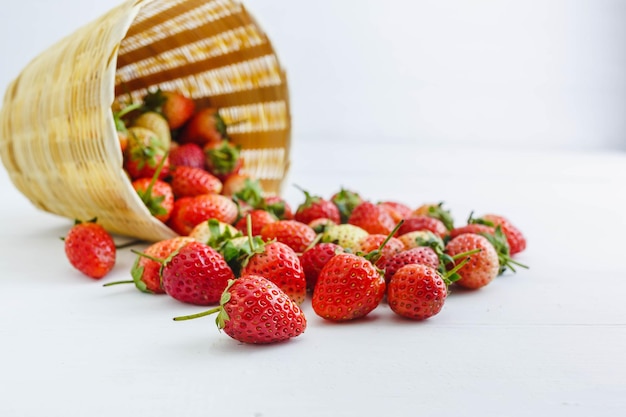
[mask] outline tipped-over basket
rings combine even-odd
[[[217,108],[228,126],[229,138],[241,145],[247,173],[259,179],[267,192],[278,193],[289,165],[290,139],[290,117],[286,77],[269,40],[251,16],[239,2],[232,0],[129,0],[62,40],[33,60],[7,88],[0,116],[0,155],[14,185],[40,209],[74,219],[98,218],[98,222],[111,232],[153,241],[175,236],[174,232],[153,217],[137,195],[122,168],[123,162],[111,109],[116,98],[132,96],[138,102],[149,89],[177,90],[193,98],[199,107],[210,105]]]

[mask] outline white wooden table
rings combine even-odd
[[[126,279],[135,255],[121,250],[115,270],[101,282],[90,281],[71,268],[65,258],[61,241],[72,222],[34,209],[12,186],[4,169],[0,171],[0,352],[0,416],[17,416],[258,416],[463,416],[626,416],[626,286],[624,260],[626,228],[626,155],[441,150],[408,143],[402,145],[364,144],[357,148],[344,138],[295,138],[293,166],[284,195],[295,207],[302,199],[294,183],[326,197],[344,185],[373,200],[394,199],[413,205],[444,200],[460,224],[472,210],[505,214],[525,231],[529,248],[517,259],[531,266],[515,275],[507,274],[478,292],[454,291],[439,315],[419,324],[399,319],[383,304],[364,320],[346,324],[331,324],[315,316],[308,299],[303,307],[310,323],[305,334],[286,343],[268,346],[245,346],[218,332],[211,318],[180,323],[171,321],[172,317],[201,310],[162,296],[149,296],[125,286],[102,288],[101,283]]]

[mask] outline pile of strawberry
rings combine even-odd
[[[113,114],[124,161],[123,167],[138,194],[153,216],[166,224],[179,234],[186,235],[196,223],[197,218],[192,212],[198,207],[209,205],[222,208],[222,215],[218,218],[227,222],[235,220],[237,207],[229,197],[242,187],[248,176],[241,172],[244,162],[240,154],[240,147],[229,140],[225,123],[216,108],[208,107],[198,108],[192,99],[176,91],[163,91],[159,89],[147,94],[140,103],[117,103]]]
[[[425,204],[415,209],[396,201],[372,202],[351,191],[343,189],[327,199],[304,192],[304,201],[293,211],[287,202],[277,197],[264,196],[258,182],[248,178],[230,197],[213,194],[182,198],[202,199],[184,215],[185,228],[178,228],[182,236],[154,243],[138,254],[131,273],[135,287],[146,293],[165,294],[184,303],[214,307],[204,312],[174,319],[183,320],[217,313],[216,321],[219,328],[236,340],[247,343],[270,343],[288,339],[304,333],[307,322],[300,306],[310,297],[312,309],[320,317],[337,323],[363,318],[386,301],[393,312],[408,319],[423,320],[440,313],[452,285],[476,290],[489,284],[499,275],[522,265],[511,258],[526,248],[525,237],[510,221],[499,215],[470,216],[464,225],[456,226],[449,211],[441,204]],[[73,263],[72,251],[79,247],[84,251],[80,258],[92,260],[116,255],[112,240],[77,238],[76,227],[98,227],[96,222],[77,224],[65,238],[66,252]]]

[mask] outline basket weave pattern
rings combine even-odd
[[[242,146],[246,172],[259,179],[267,192],[278,193],[289,165],[290,117],[286,76],[267,37],[241,4],[233,0],[131,0],[123,3],[45,51],[31,62],[8,88],[0,115],[0,156],[15,186],[40,209],[71,218],[87,219],[97,216],[99,223],[112,232],[154,241],[174,236],[174,232],[152,217],[135,192],[122,168],[123,163],[111,110],[117,101],[139,101],[151,87],[179,91],[193,98],[199,107],[206,106],[218,107],[227,125],[230,138]]]

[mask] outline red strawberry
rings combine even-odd
[[[167,222],[173,209],[174,203],[174,195],[171,186],[166,182],[159,180],[155,178],[143,178],[133,181],[132,185],[152,215],[159,220],[163,222]]]
[[[228,140],[220,140],[222,141],[208,143],[203,149],[205,156],[205,165],[209,172],[216,176],[223,181],[230,175],[238,173],[243,165],[243,160],[240,156],[240,146],[234,144]]]
[[[336,223],[340,223],[340,214],[337,206],[330,201],[317,196],[313,196],[307,191],[300,189],[305,195],[305,201],[297,207],[294,219],[302,223],[309,224],[310,222],[319,218],[327,218]]]
[[[162,263],[138,254],[134,264],[131,270],[132,281],[118,281],[105,284],[104,286],[108,286],[133,283],[142,292],[154,294],[164,294],[165,292],[162,286],[161,279],[161,269]],[[142,254],[154,258],[161,259],[165,259],[177,250],[186,244],[195,240],[189,237],[176,237],[169,239],[159,241],[149,246]]]
[[[178,198],[185,197],[191,197],[204,194],[219,194],[222,189],[222,184],[220,180],[208,172],[203,169],[185,166],[177,166],[171,173],[171,186],[175,196]]]
[[[306,279],[299,259],[296,253],[288,246],[279,242],[273,242],[262,245],[260,248],[253,248],[254,254],[247,261],[242,268],[241,275],[260,275],[273,282],[285,292],[291,299],[300,304],[304,301],[306,293]]]
[[[420,247],[415,247],[398,253],[387,259],[384,264],[379,267],[384,270],[385,279],[388,283],[399,269],[407,265],[414,264],[422,264],[437,269],[440,263],[439,258],[435,251],[431,247],[422,246]]]
[[[353,211],[348,220],[348,223],[357,226],[371,234],[381,234],[388,235],[396,224],[390,214],[383,208],[375,204],[366,201],[358,205]]]
[[[116,258],[116,246],[110,234],[100,225],[96,223],[96,218],[87,222],[82,222],[77,220],[64,239],[64,247],[67,258],[72,266],[84,274],[95,279],[99,279],[103,277],[114,267]]]
[[[193,240],[174,252],[164,261],[161,273],[163,288],[168,295],[175,299],[185,303],[200,305],[210,305],[219,302],[221,294],[225,289],[229,280],[234,279],[234,274],[220,253],[209,246]]]
[[[261,229],[261,236],[264,241],[276,240],[287,245],[288,246],[298,253],[303,253],[316,237],[315,231],[307,225],[294,220],[282,220],[267,224]]]
[[[277,220],[272,214],[264,210],[252,210],[247,213],[251,216],[251,228],[253,236],[261,236],[261,231],[265,225],[276,222]],[[247,234],[247,217],[243,217],[236,223],[235,227],[240,231],[245,234]]]
[[[167,224],[176,232],[181,235],[188,235],[197,224],[212,218],[225,223],[231,224],[236,220],[238,213],[237,206],[230,198],[216,194],[205,194],[193,197],[184,197],[175,201],[173,210]]]
[[[445,248],[446,254],[453,257],[459,254],[477,249],[481,252],[468,256],[470,261],[458,270],[458,274],[461,278],[455,283],[463,287],[471,289],[478,289],[490,283],[499,274],[499,267],[498,254],[493,246],[488,239],[480,235],[468,233],[457,236],[448,242]]]
[[[187,166],[201,169],[205,169],[205,156],[201,147],[193,142],[172,147],[170,151],[169,156],[171,166]]]
[[[439,313],[443,306],[447,295],[447,286],[443,278],[436,269],[422,264],[410,264],[402,267],[394,274],[389,283],[387,293],[387,298],[390,308],[396,313],[402,316],[415,320],[423,320],[433,316]]]
[[[398,232],[400,236],[410,232],[422,230],[427,230],[442,238],[446,236],[448,232],[443,222],[430,216],[416,215],[415,216],[407,218]]]
[[[235,280],[231,280],[220,298],[220,307],[198,314],[173,318],[178,321],[201,317],[218,312],[216,322],[219,329],[223,329],[225,333],[234,339],[242,343],[261,344],[280,342],[300,335],[305,331],[307,322],[305,317],[299,306],[294,302],[276,285],[262,276],[248,275]]]
[[[506,238],[510,248],[510,255],[514,255],[525,250],[527,244],[526,239],[520,230],[507,219],[500,215],[488,214],[479,219],[488,225],[500,226]]]
[[[387,299],[392,311],[402,316],[415,320],[423,320],[438,314],[442,308],[448,293],[448,286],[453,282],[459,280],[461,276],[456,273],[469,262],[469,258],[465,258],[452,269],[443,275],[437,270],[427,265],[419,264],[410,264],[403,266],[395,272],[388,284],[387,291]]]
[[[213,108],[205,108],[196,112],[187,123],[179,138],[180,143],[195,143],[203,147],[209,143],[217,143],[226,138],[227,138],[226,125],[219,114],[217,109]]]
[[[336,254],[343,252],[343,248],[337,244],[331,243],[320,243],[308,249],[300,256],[300,259],[305,276],[308,290],[313,291],[320,272],[326,263]]]
[[[399,239],[392,237],[388,241],[382,250],[379,258],[374,264],[379,268],[383,268],[383,265],[392,257],[396,254],[404,250],[404,244]],[[378,249],[387,238],[387,236],[380,234],[370,234],[360,241],[356,253],[361,252],[366,254]]]
[[[340,215],[340,223],[346,223],[348,219],[354,208],[363,202],[362,197],[356,192],[342,188],[336,193],[331,196],[330,201],[338,208]]]
[[[144,98],[144,111],[155,111],[161,113],[167,120],[171,130],[176,130],[188,121],[194,113],[195,109],[195,104],[193,100],[179,92],[175,91],[163,91],[159,88],[157,91],[148,93]]]
[[[410,217],[412,213],[412,209],[408,206],[402,203],[394,201],[385,201],[377,204],[387,211],[391,216],[396,223],[403,219]]]
[[[324,266],[320,273],[313,293],[312,306],[316,314],[325,319],[333,321],[346,321],[366,316],[379,305],[385,295],[385,280],[375,266],[365,258],[349,253],[341,253],[332,257]]]

